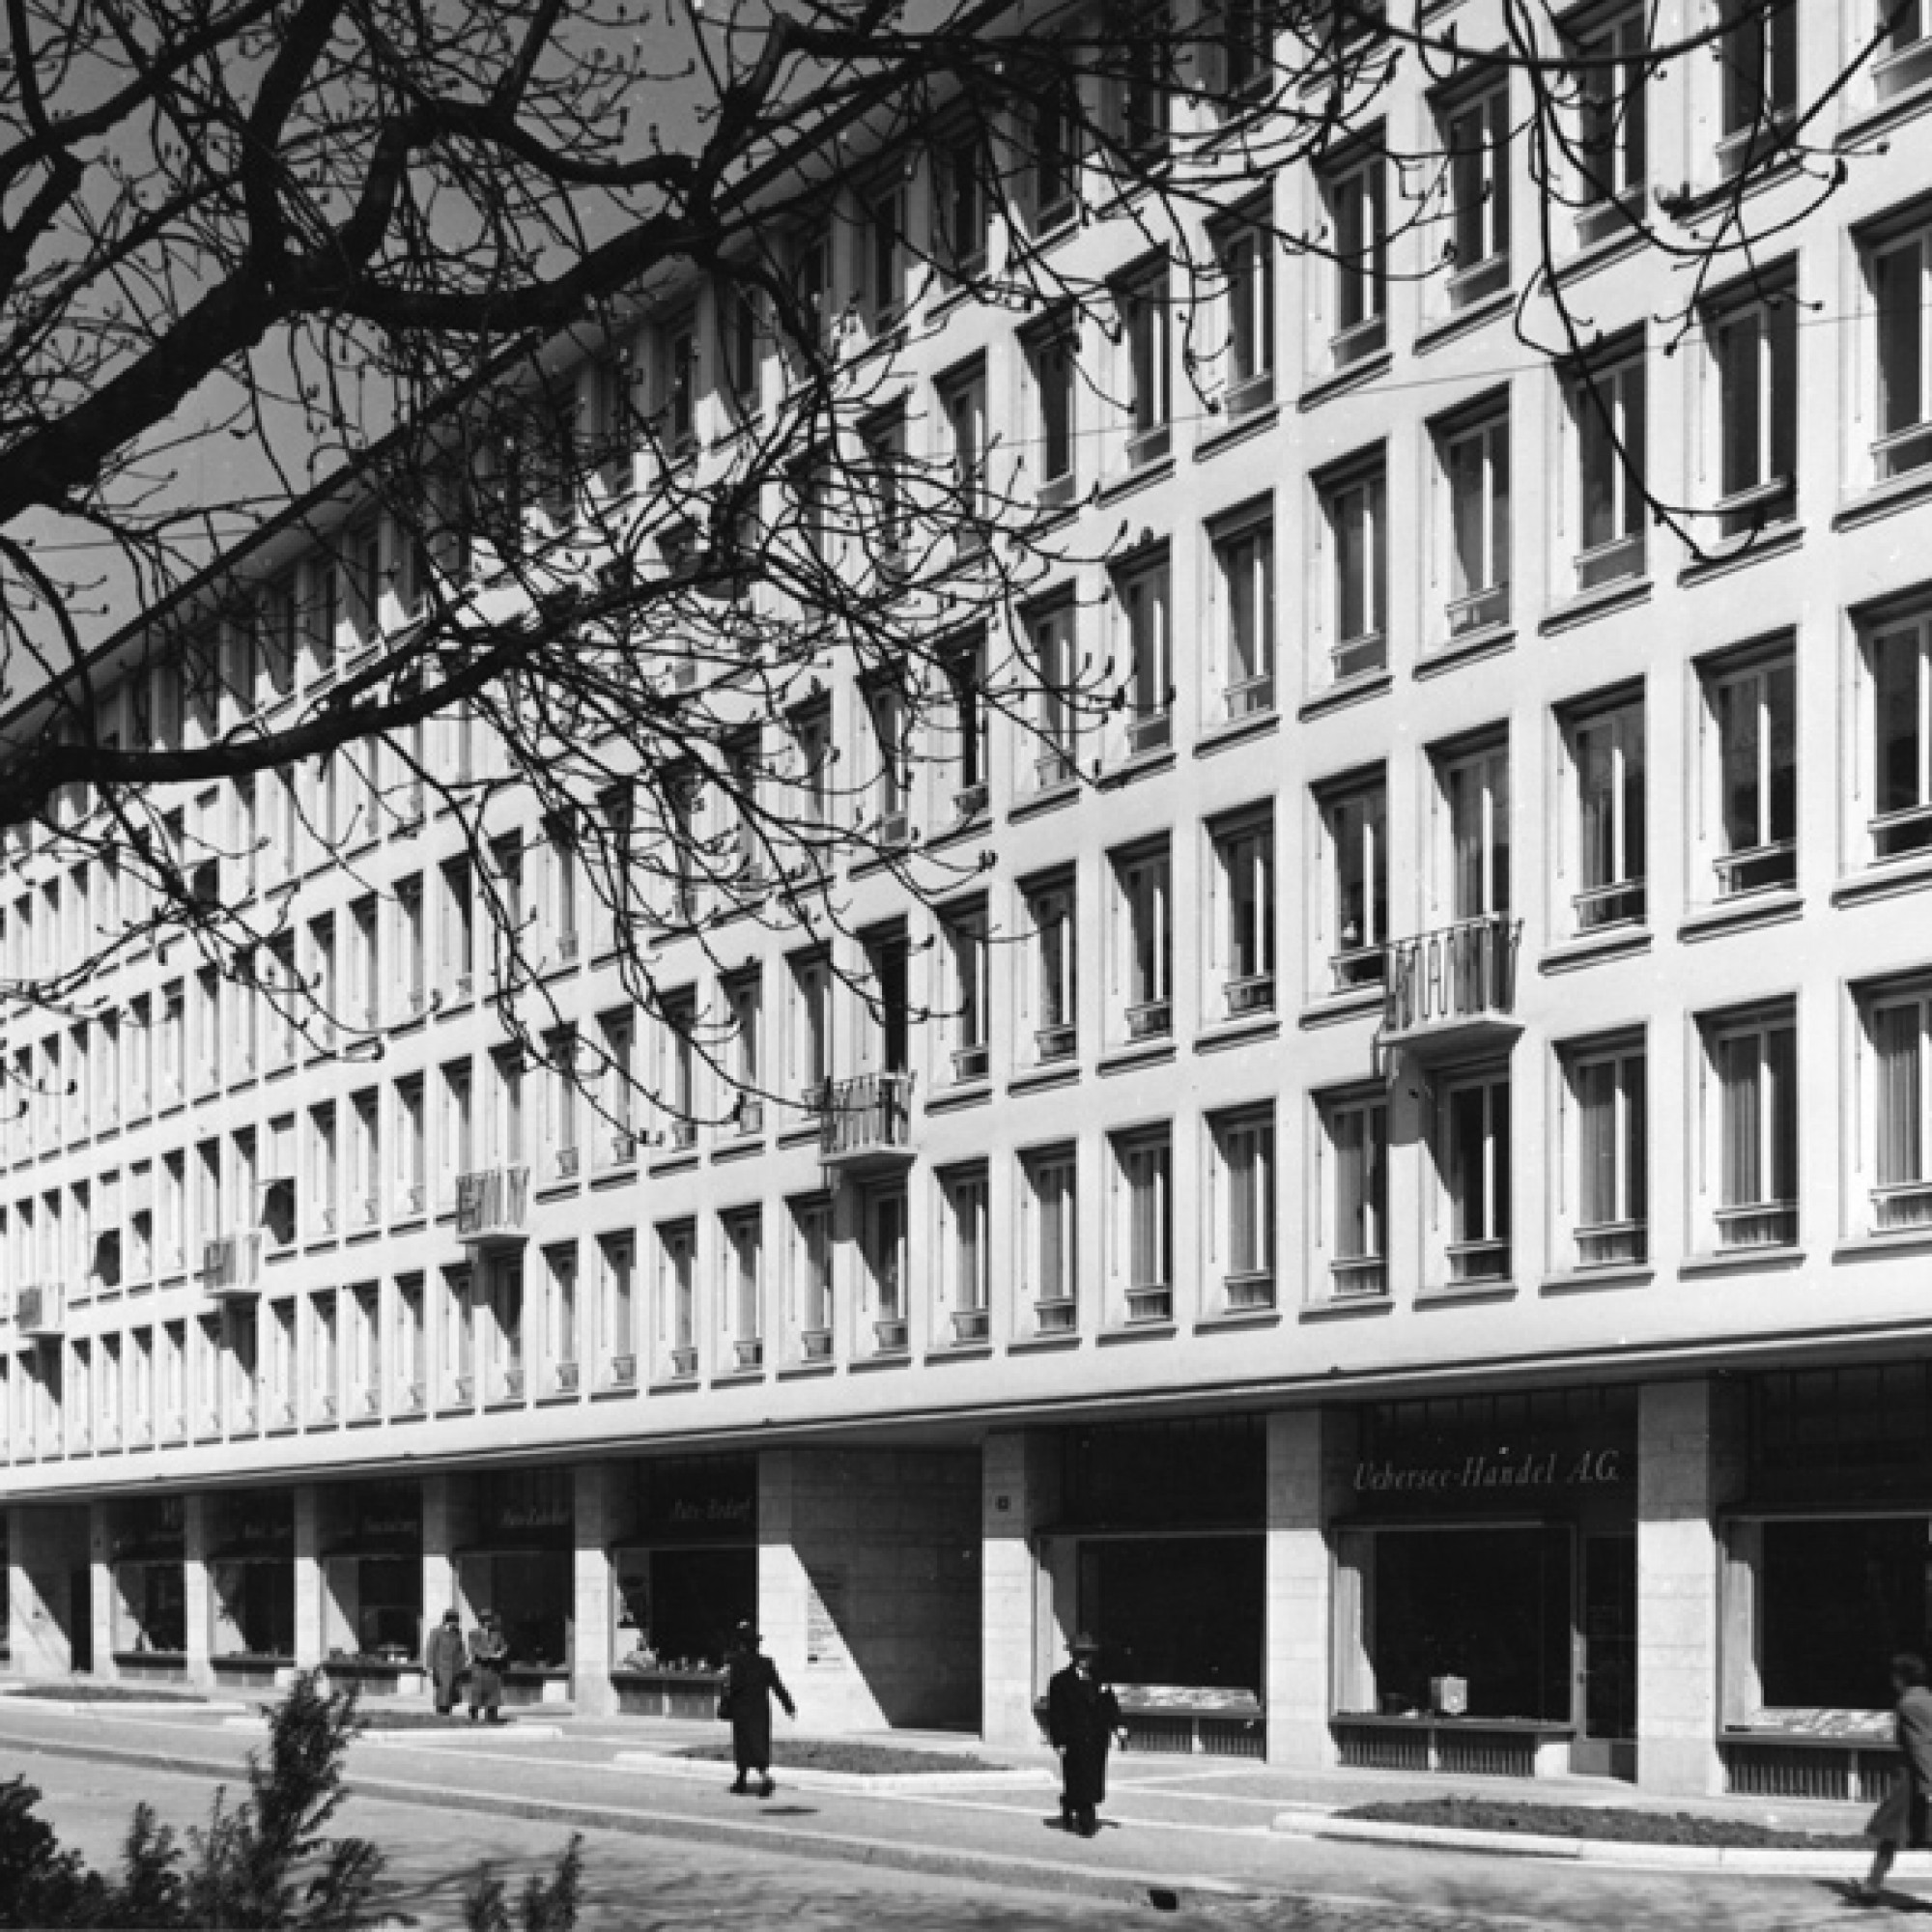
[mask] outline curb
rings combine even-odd
[[[1846,1864],[1861,1869],[1870,1854],[1857,1842],[1838,1847],[1800,1848],[1689,1846],[1447,1828],[1343,1818],[1320,1813],[1283,1811],[1273,1818],[1270,1829],[1285,1834],[1323,1839],[1377,1843],[1495,1856],[1628,1868],[1652,1868],[1691,1875],[1728,1874],[1842,1876]],[[1900,1880],[1932,1878],[1932,1852],[1901,1852],[1893,1873]]]
[[[103,1719],[110,1716],[221,1716],[244,1713],[249,1707],[241,1701],[171,1699],[135,1700],[59,1699],[37,1696],[24,1701],[27,1709],[58,1716]]]
[[[1115,1902],[1165,1911],[1260,1901],[1285,1895],[1285,1888],[1250,1885],[1208,1875],[1179,1875],[1070,1865],[1012,1855],[968,1852],[850,1834],[814,1833],[753,1821],[755,1817],[706,1819],[679,1813],[515,1796],[445,1786],[427,1791],[420,1783],[401,1783],[351,1774],[344,1782],[349,1795],[378,1802],[521,1819],[561,1827],[719,1845],[808,1860],[964,1879],[1008,1889]],[[172,1772],[233,1785],[242,1774],[239,1766],[176,1754],[136,1752],[83,1741],[9,1739],[13,1750]]]
[[[861,1794],[889,1795],[909,1792],[953,1792],[1019,1786],[1055,1787],[1059,1780],[1041,1766],[988,1771],[870,1774],[840,1772],[775,1764],[773,1768],[788,1786]],[[728,1760],[686,1757],[637,1750],[619,1750],[611,1761],[616,1769],[712,1783],[729,1768]]]

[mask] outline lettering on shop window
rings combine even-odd
[[[753,1499],[750,1496],[728,1497],[714,1496],[703,1500],[675,1499],[669,1513],[669,1520],[674,1525],[701,1524],[748,1525],[752,1519]]]
[[[1623,1450],[1600,1447],[1570,1454],[1555,1451],[1514,1458],[1474,1453],[1457,1462],[1429,1465],[1402,1466],[1389,1460],[1361,1462],[1356,1464],[1353,1487],[1358,1494],[1435,1493],[1537,1488],[1586,1488],[1618,1486],[1628,1479]]]

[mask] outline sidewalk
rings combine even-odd
[[[1855,1836],[1864,1820],[1858,1807],[1722,1799],[1657,1801],[1605,1780],[1435,1780],[1372,1773],[1292,1774],[1238,1760],[1159,1755],[1116,1756],[1102,1834],[1091,1842],[1060,1832],[1047,1750],[1006,1751],[950,1735],[880,1734],[877,1742],[992,1760],[1014,1774],[966,1789],[873,1791],[786,1778],[783,1730],[777,1743],[779,1798],[767,1803],[727,1797],[729,1766],[677,1758],[684,1748],[720,1740],[723,1727],[667,1720],[565,1717],[541,1709],[523,1726],[372,1733],[353,1747],[349,1776],[357,1798],[749,1849],[1140,1904],[1225,1905],[1304,1894],[1311,1884],[1363,1888],[1427,1912],[1443,1893],[1444,1851],[1412,1833],[1377,1844],[1321,1842],[1333,1811],[1360,1803],[1462,1794],[1694,1813]],[[233,1779],[261,1734],[222,1712],[82,1704],[65,1713],[12,1695],[0,1698],[0,1745],[17,1766],[30,1751]],[[1504,1918],[1520,1897],[1531,1922],[1561,1923],[1550,1897],[1589,1899],[1596,1885],[1614,1889],[1621,1916],[1575,1922],[1629,1924],[1630,1887],[1650,1888],[1661,1904],[1698,1877],[1698,1922],[1710,1922],[1709,1894],[1773,1886],[1770,1867],[1715,1878],[1664,1857],[1647,1876],[1641,1856],[1601,1875],[1493,1856],[1494,1848],[1446,1862],[1497,1894]],[[1781,1883],[1852,1876],[1863,1864],[1860,1847],[1783,1860]],[[1898,1879],[1908,1889],[1932,1878],[1932,1858],[1902,1860]]]

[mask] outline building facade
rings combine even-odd
[[[1932,1461],[1932,203],[1923,198],[1926,43],[1903,38],[1819,110],[1854,164],[1833,195],[1753,145],[1839,74],[1859,8],[1804,0],[1772,16],[1762,61],[1680,62],[1627,83],[1595,188],[1551,211],[1531,190],[1508,79],[1391,84],[1382,147],[1229,190],[1192,239],[1221,269],[1184,330],[1169,260],[1130,218],[1073,221],[1079,185],[1038,185],[1030,218],[1116,300],[1118,327],[1062,330],[947,296],[895,243],[943,213],[923,174],[806,240],[857,354],[891,334],[905,434],[936,456],[1002,446],[1067,526],[1067,565],[1020,614],[1047,662],[1111,661],[1123,690],[1105,720],[967,718],[909,774],[882,757],[879,807],[931,850],[992,861],[914,903],[885,865],[853,868],[838,959],[748,917],[655,959],[665,1013],[639,1021],[554,829],[505,805],[489,864],[521,895],[557,1021],[668,1101],[654,1112],[526,1069],[492,1016],[473,853],[415,787],[354,759],[179,800],[224,903],[281,897],[276,962],[325,987],[334,1023],[294,1027],[183,942],[128,955],[83,1020],[16,1003],[5,1018],[0,1419],[11,1669],[255,1684],[297,1662],[392,1687],[445,1606],[504,1616],[521,1697],[702,1714],[694,1676],[736,1615],[755,1615],[812,1728],[949,1724],[1022,1741],[1072,1629],[1097,1630],[1143,1740],[1310,1765],[1616,1773],[1657,1790],[1859,1790],[1891,1651],[1925,1641]],[[328,556],[265,554],[262,600],[219,689],[146,670],[120,691],[125,731],[190,739],[248,706],[299,702],[409,610],[383,524],[351,520]],[[138,917],[108,857],[70,864],[40,832],[11,841],[0,900],[8,976],[26,980],[108,921]],[[1776,240],[1662,330],[1677,286],[1624,212],[1665,185],[1687,238],[1740,201]],[[638,368],[698,445],[726,430],[724,399],[690,380],[725,325],[701,294],[640,323]],[[760,729],[802,746],[890,741],[853,682]],[[1588,355],[1538,353],[1545,216]],[[1401,220],[1396,153],[1456,151],[1428,221]],[[414,749],[452,771],[491,753],[459,719]],[[1326,257],[1272,244],[1327,223],[1380,242]],[[1502,32],[1485,0],[1454,0],[1470,44]],[[1586,45],[1629,23],[1599,8],[1564,23]],[[724,1024],[729,1077],[692,1039]]]

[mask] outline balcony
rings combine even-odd
[[[849,1171],[902,1165],[911,1159],[910,1134],[913,1077],[910,1073],[893,1072],[867,1075],[828,1083],[821,1105],[820,1160],[823,1166]]]
[[[1521,1030],[1514,1015],[1515,980],[1522,923],[1500,913],[1388,944],[1381,1045],[1401,1045],[1425,1063],[1466,1050],[1508,1044]]]
[[[459,1176],[457,1184],[456,1237],[469,1247],[484,1247],[519,1244],[526,1238],[528,1215],[528,1167],[520,1164],[474,1171]]]
[[[204,1246],[199,1277],[203,1293],[213,1301],[254,1298],[261,1291],[267,1238],[266,1232],[258,1229],[208,1240]]]
[[[57,1339],[64,1331],[64,1295],[58,1283],[21,1287],[15,1293],[14,1323],[19,1336],[27,1340]]]

